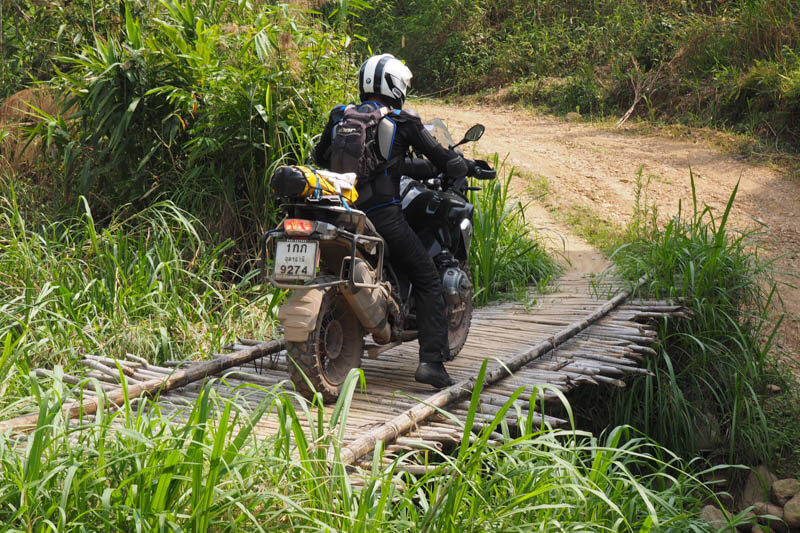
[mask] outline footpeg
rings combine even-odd
[[[367,354],[369,359],[375,359],[379,357],[383,353],[387,351],[392,348],[399,346],[402,342],[395,342],[384,345],[367,345]]]

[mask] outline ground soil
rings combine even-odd
[[[648,202],[656,204],[661,222],[676,214],[681,201],[684,211],[691,208],[690,168],[694,176],[699,204],[708,204],[716,216],[721,215],[738,181],[739,189],[731,216],[733,226],[742,229],[765,225],[764,252],[771,257],[778,257],[778,267],[788,274],[779,276],[784,283],[779,290],[787,312],[778,348],[785,351],[786,358],[797,370],[800,366],[800,288],[795,287],[800,269],[800,181],[765,165],[754,164],[714,148],[707,141],[671,138],[659,135],[634,135],[599,125],[568,121],[526,111],[495,106],[456,106],[437,103],[414,103],[414,107],[425,120],[440,116],[457,137],[474,123],[483,123],[488,130],[475,148],[478,153],[497,153],[509,163],[547,180],[549,193],[546,201],[557,209],[573,205],[585,206],[603,218],[623,226],[632,216],[637,171],[641,166],[645,178],[651,176],[648,193]],[[594,272],[608,264],[597,252],[557,222],[541,202],[530,209],[534,224],[563,237],[563,244],[573,269]],[[521,177],[514,186],[516,192],[524,196],[529,184]]]
[[[0,164],[10,166],[13,171],[19,171],[33,164],[41,154],[41,141],[37,139],[31,141],[24,136],[24,128],[34,126],[40,119],[37,115],[37,109],[49,115],[56,115],[60,110],[60,103],[53,92],[43,88],[27,88],[10,96],[0,103],[0,132],[5,132],[5,136],[0,133]]]

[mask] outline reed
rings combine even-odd
[[[695,194],[694,176],[689,174],[693,202],[689,212],[680,212],[663,226],[658,225],[656,212],[640,204],[629,228],[631,243],[618,249],[614,256],[625,276],[634,279],[646,272],[650,273],[649,281],[639,290],[642,297],[675,298],[694,311],[693,320],[660,322],[658,356],[645,358],[645,367],[654,374],[635,381],[624,394],[613,393],[611,400],[590,399],[595,416],[617,422],[624,420],[678,453],[692,456],[703,451],[731,462],[771,461],[780,449],[790,445],[785,436],[786,425],[769,423],[765,410],[766,384],[781,379],[770,350],[782,320],[780,313],[773,313],[777,297],[777,285],[771,278],[772,262],[759,256],[760,232],[731,229],[729,217],[737,192],[735,187],[721,216],[714,215],[709,207],[699,205]]]
[[[73,389],[59,379],[59,370],[48,385],[30,381],[41,401],[36,430],[24,441],[0,435],[0,519],[9,529],[74,531],[106,529],[148,531],[167,529],[233,531],[421,531],[550,530],[683,531],[705,527],[696,516],[703,499],[714,499],[714,493],[686,471],[688,464],[624,426],[598,437],[574,429],[554,430],[530,418],[521,422],[522,434],[516,439],[498,432],[515,399],[511,397],[499,414],[479,429],[472,428],[469,414],[463,427],[461,444],[453,455],[426,449],[392,457],[377,448],[365,468],[352,477],[337,456],[353,394],[361,378],[359,370],[353,370],[331,415],[325,415],[319,400],[308,401],[276,388],[263,389],[266,397],[251,413],[239,408],[237,398],[220,398],[209,385],[182,413],[168,417],[149,401],[69,427],[61,416],[60,402],[69,400]],[[281,422],[278,434],[264,441],[254,437],[253,428],[267,414],[276,412]],[[474,415],[479,394],[474,393],[468,413]]]
[[[475,292],[476,304],[483,305],[505,293],[525,291],[529,285],[545,286],[559,270],[554,260],[548,255],[534,230],[526,223],[522,202],[509,198],[509,188],[516,169],[507,167],[495,153],[492,164],[501,177],[492,182],[476,181],[472,184],[482,190],[470,192],[470,202],[475,205],[474,218],[474,230],[470,252],[471,270]]]
[[[122,208],[100,228],[86,202],[76,214],[53,222],[24,215],[14,185],[0,182],[0,239],[3,249],[0,260],[0,339],[5,340],[0,365],[4,394],[0,395],[0,407],[20,411],[19,399],[30,397],[24,377],[31,367],[65,365],[68,370],[87,354],[116,355],[131,353],[155,362],[173,358],[196,358],[235,338],[236,334],[260,338],[271,338],[274,323],[273,313],[284,292],[259,286],[256,269],[236,283],[224,262],[231,243],[211,247],[205,228],[193,217],[170,202],[159,202],[139,212]]]

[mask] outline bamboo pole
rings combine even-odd
[[[87,354],[83,358],[94,361],[97,361],[115,369],[117,364],[123,367],[123,369],[128,376],[127,370],[133,370],[143,366],[139,363],[123,359],[106,357],[97,355]]]
[[[80,364],[104,374],[119,383],[119,370],[110,367],[97,360],[87,359],[80,360]],[[130,368],[120,365],[121,372],[128,377],[130,381],[138,382],[138,380],[133,379],[134,370]]]
[[[172,374],[161,379],[154,379],[131,385],[128,389],[128,398],[132,399],[145,395],[149,395],[166,392],[183,386],[189,383],[200,380],[230,368],[242,365],[264,356],[283,350],[285,346],[285,339],[278,339],[236,352],[226,357],[197,363],[184,369],[177,370]],[[37,413],[18,417],[5,421],[0,421],[0,434],[10,431],[19,432],[25,432],[35,429],[39,415]],[[69,419],[84,415],[96,413],[98,409],[98,399],[88,399],[82,402],[71,402],[62,406],[63,415]],[[124,404],[125,398],[122,388],[109,393],[106,397],[106,405],[113,408]]]

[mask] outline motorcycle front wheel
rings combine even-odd
[[[350,370],[359,367],[364,348],[364,329],[339,290],[335,287],[327,289],[322,299],[315,329],[311,331],[305,342],[287,342],[288,367],[291,379],[299,393],[308,399],[312,398],[315,391],[321,393],[324,403],[335,402],[339,395],[341,387]]]
[[[450,356],[451,360],[455,358],[461,351],[467,339],[470,327],[473,310],[473,301],[474,291],[471,286],[469,292],[469,297],[457,307],[449,305],[446,308],[446,312],[448,324],[448,336]]]

